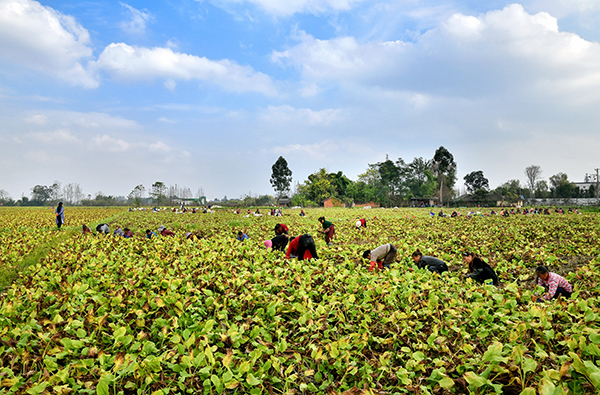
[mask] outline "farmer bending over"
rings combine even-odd
[[[397,252],[397,248],[392,244],[385,244],[378,247],[373,250],[368,250],[364,251],[363,256],[364,259],[369,259],[370,261],[369,271],[373,271],[376,265],[380,269],[384,268],[389,269],[391,264],[395,259]]]
[[[335,228],[331,221],[326,221],[324,216],[321,217],[317,220],[322,224],[322,228],[321,232],[325,234],[325,242],[330,245],[335,232]]]
[[[550,272],[546,266],[541,265],[536,268],[537,284],[546,288],[547,292],[540,299],[537,294],[531,296],[532,301],[536,301],[540,302],[544,300],[548,301],[563,296],[568,299],[571,295],[573,290],[571,284],[563,277],[553,272]]]
[[[305,234],[295,238],[289,243],[286,255],[286,258],[289,259],[295,257],[299,260],[310,259],[319,259],[316,249],[315,242],[313,238],[310,234]]]
[[[421,252],[417,249],[412,255],[412,259],[415,263],[419,269],[427,268],[430,272],[434,272],[441,275],[444,272],[448,271],[448,267],[445,262],[437,258],[430,256],[423,256]]]
[[[469,274],[464,277],[466,278],[470,278],[482,284],[491,282],[494,285],[498,285],[498,278],[494,270],[485,262],[475,254],[472,252],[465,252],[462,254],[464,260],[468,265]]]

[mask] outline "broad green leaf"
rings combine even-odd
[[[99,395],[109,395],[109,387],[107,382],[102,380],[100,380],[97,385],[96,388],[96,394]]]
[[[261,382],[261,381],[256,378],[252,373],[248,373],[246,380],[249,385],[256,386],[262,383]]]
[[[454,386],[454,380],[449,377],[445,377],[438,381],[439,386],[445,389],[448,389]]]
[[[463,375],[465,379],[469,385],[475,388],[479,388],[487,383],[487,379],[478,375],[473,372],[467,372]]]
[[[534,372],[536,370],[537,366],[537,362],[531,358],[524,358],[523,362],[522,363],[523,369],[523,373],[532,372]]]

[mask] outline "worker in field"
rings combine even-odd
[[[123,229],[124,233],[124,237],[126,238],[130,238],[134,237],[134,235],[132,231],[127,227]]]
[[[145,232],[147,240],[148,239],[150,239],[154,237],[157,237],[157,235],[154,231],[153,233],[150,229],[147,229]]]
[[[115,228],[114,232],[113,230],[113,235],[118,236],[124,237],[124,232],[119,225],[116,225]]]
[[[82,225],[82,229],[81,233],[84,234],[82,235],[89,234],[93,235],[91,228],[84,224]]]
[[[55,221],[57,225],[57,228],[60,229],[62,225],[63,225],[65,220],[63,203],[59,202],[57,207],[55,211],[55,215],[56,217]]]
[[[419,269],[426,269],[433,273],[434,272],[441,275],[444,272],[448,271],[448,267],[446,263],[441,259],[430,256],[424,256],[418,248],[412,255],[412,259]]]
[[[110,229],[108,224],[104,223],[103,223],[96,226],[96,231],[100,234],[108,234],[110,233]]]
[[[319,259],[316,249],[315,242],[313,238],[310,234],[304,234],[299,236],[292,239],[288,246],[286,257],[288,259],[297,257],[298,260],[311,259]]]
[[[560,298],[562,296],[568,299],[570,298],[573,291],[572,285],[563,277],[553,272],[550,272],[546,266],[541,265],[536,268],[537,285],[544,287],[547,292],[540,297],[537,293],[532,296],[531,300],[539,302]]]
[[[249,239],[249,236],[243,232],[242,231],[238,231],[237,238],[235,238],[239,241],[243,242],[245,240]]]
[[[287,235],[289,234],[289,230],[288,226],[282,223],[279,223],[275,225],[274,230],[276,235]]]
[[[469,274],[466,275],[465,278],[470,278],[479,283],[498,285],[498,278],[493,268],[489,265],[473,252],[465,252],[462,254],[464,260],[468,265]]]
[[[270,240],[263,241],[266,249],[272,248],[275,251],[280,251],[285,252],[286,247],[288,244],[289,238],[285,235],[278,235],[273,238]]]
[[[335,233],[335,228],[332,222],[326,220],[324,216],[322,216],[318,218],[318,220],[322,225],[322,229],[319,231],[325,235],[325,242],[330,245],[332,244],[331,241]]]
[[[157,230],[159,231],[162,236],[175,236],[175,233],[167,229],[165,226],[161,225],[160,225]]]
[[[365,218],[360,218],[362,219],[357,219],[355,225],[357,229],[358,230],[359,230],[363,228],[367,228],[367,223]]]
[[[384,268],[389,269],[392,262],[394,262],[397,252],[397,248],[392,244],[385,244],[378,247],[373,250],[368,250],[364,251],[363,255],[363,259],[367,259],[371,262],[368,270],[372,272],[375,268],[382,269]]]

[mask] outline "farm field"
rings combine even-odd
[[[592,394],[600,392],[600,217],[599,213],[442,218],[429,216],[429,209],[346,209],[306,210],[307,217],[299,217],[299,210],[284,210],[284,217],[246,217],[221,208],[212,214],[65,208],[66,228],[57,232],[51,209],[0,208],[0,264],[5,277],[13,280],[0,295],[0,394],[284,394],[467,394]],[[310,232],[315,238],[320,259],[309,261],[286,260],[281,252],[266,251],[262,241],[272,238],[275,223],[287,223],[293,236]],[[567,278],[574,286],[573,299],[533,304],[534,268],[541,263]],[[467,271],[460,252],[475,251],[496,269],[501,283],[499,287],[479,285],[461,277]],[[397,259],[391,270],[369,273],[361,252],[391,242],[398,247]],[[416,268],[410,257],[416,249],[447,261],[451,272],[438,276]],[[80,234],[81,224],[95,225],[102,222],[131,228],[136,238]],[[319,234],[317,218],[323,215],[335,224],[336,235],[330,247]],[[156,230],[160,224],[177,233],[175,237],[144,238],[144,229]],[[367,219],[368,228],[358,231],[353,226],[359,216]],[[235,239],[238,229],[251,237],[243,243]],[[186,232],[193,232],[199,240],[185,240]]]

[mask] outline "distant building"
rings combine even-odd
[[[326,199],[323,203],[323,207],[325,208],[342,207],[342,208],[345,207],[345,204],[340,200],[336,198],[328,198],[330,199]]]
[[[590,187],[593,186],[595,188],[597,180],[596,179],[596,175],[592,175],[586,173],[583,182],[572,182],[572,184],[579,188],[580,193],[589,191]]]
[[[436,206],[438,202],[438,198],[434,197],[421,197],[417,198],[411,198],[411,207],[432,207]]]
[[[283,207],[289,207],[291,204],[291,199],[289,198],[281,198],[277,200],[277,205]]]

